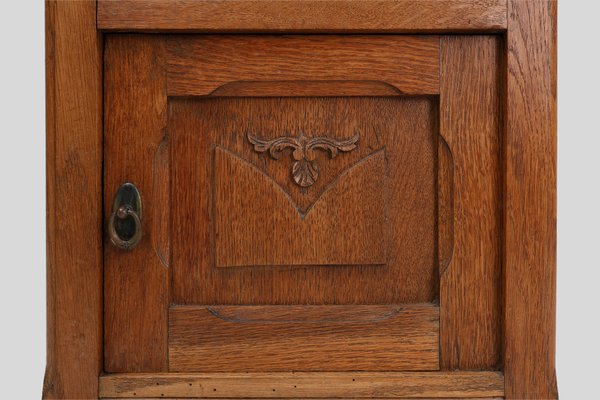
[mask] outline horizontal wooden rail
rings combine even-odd
[[[489,31],[501,31],[507,28],[507,7],[506,0],[290,0],[129,0],[117,1],[99,0],[98,5],[98,27],[104,30],[123,31],[246,32],[358,32],[364,33],[375,32],[381,33]]]
[[[169,371],[189,372],[302,371],[345,371],[349,370],[380,371],[398,370],[407,371],[439,370],[439,307],[431,304],[417,305],[285,306],[174,306],[169,310]]]
[[[314,81],[301,89],[306,94],[323,96],[356,94],[396,94],[401,93],[415,95],[439,93],[440,62],[439,37],[435,35],[419,36],[401,35],[358,35],[350,36],[314,35],[309,39],[290,36],[262,35],[237,36],[231,35],[192,35],[188,36],[170,36],[167,40],[167,93],[171,96],[200,96],[225,94],[258,96],[271,95],[299,95],[295,90],[300,82]],[[360,87],[356,81],[367,81],[372,83]],[[387,89],[382,93],[381,84]]]
[[[243,373],[197,374],[168,373],[118,374],[100,376],[100,398],[125,398],[129,397],[166,398],[170,397],[189,398],[312,398],[445,398],[502,397],[504,393],[504,376],[498,372],[477,372],[458,371],[454,372],[347,372],[333,373],[329,372],[301,373]]]

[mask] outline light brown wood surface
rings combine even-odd
[[[406,32],[438,32],[476,30],[498,31],[506,29],[506,0],[334,0],[330,1],[310,0],[188,0],[174,2],[167,0],[136,0],[114,1],[100,0],[98,4],[98,25],[99,29],[128,31],[137,30],[147,31],[241,32],[369,32],[401,33]]]
[[[391,370],[422,371],[439,369],[439,307],[432,305],[351,306],[174,306],[169,311],[169,372],[193,371],[197,372],[296,371],[387,371]]]
[[[507,34],[508,60],[506,125],[506,140],[505,267],[505,361],[507,398],[558,398],[555,370],[556,215],[556,39],[557,3],[553,1],[541,1],[531,2],[510,0],[509,5],[509,30]]]
[[[100,378],[100,397],[138,397],[225,398],[229,397],[256,398],[344,398],[436,398],[443,397],[458,398],[481,397],[502,397],[504,393],[504,380],[502,374],[497,372],[460,372],[394,372],[308,373],[275,373],[181,374],[121,374],[107,375]]]
[[[442,224],[452,224],[452,252],[447,263],[440,272],[441,340],[441,361],[443,369],[500,369],[502,333],[501,315],[502,299],[501,270],[502,244],[502,154],[501,135],[502,121],[501,62],[502,40],[493,36],[449,36],[442,39],[441,48],[442,71],[440,93],[440,134],[448,145],[453,167],[451,183],[443,184],[440,189],[451,190],[451,195],[444,196],[452,199],[453,221],[441,220]]]
[[[94,2],[51,2],[46,2],[46,81],[47,221],[47,364],[43,389],[43,398],[96,398],[98,386],[97,377],[102,369],[102,251],[101,247],[102,227],[102,80],[102,38],[95,28],[96,7]]]
[[[169,171],[165,153],[167,108],[164,42],[160,39],[141,36],[113,36],[106,39],[105,66],[104,202],[106,217],[112,212],[113,198],[118,188],[125,182],[133,182],[141,192],[143,207],[143,239],[139,246],[130,252],[116,249],[106,238],[104,257],[104,345],[105,372],[117,372],[164,371],[167,366],[167,306],[170,302],[169,293],[169,271],[163,262],[168,255],[161,244],[168,233],[164,199],[169,189]]]
[[[43,398],[179,398],[491,398],[558,398],[554,365],[556,230],[556,2],[547,0],[289,0],[126,1],[86,2],[46,2],[47,108],[48,355]],[[267,139],[302,122],[340,140],[359,129],[357,147],[331,158],[329,152],[315,152],[320,174],[307,190],[296,187],[290,168],[295,159],[288,148],[277,161],[248,144],[247,123]],[[145,203],[143,244],[129,253],[117,252],[102,238],[103,212],[107,218],[116,189],[128,180],[139,186]],[[313,366],[319,372],[167,373],[169,367],[208,371],[220,348],[227,357],[214,365],[224,371],[234,361],[236,344],[257,337],[269,346],[284,369],[306,355],[301,346],[326,346]],[[345,339],[350,351],[330,365],[381,368],[375,357],[398,369],[441,365],[439,372],[323,372],[317,363]],[[394,303],[430,303],[440,318],[413,319],[389,326],[368,316]],[[320,233],[312,237],[292,223],[290,214],[307,211],[312,212],[344,234]],[[108,35],[105,49],[101,30],[176,33],[187,35]],[[347,307],[324,323],[322,307]],[[260,206],[254,222],[244,211],[250,199]],[[257,369],[267,369],[268,353],[255,355]],[[393,361],[385,357],[406,348],[418,349]],[[353,364],[349,353],[372,350]],[[251,243],[254,238],[274,244],[271,249]],[[345,204],[355,223],[340,217]],[[279,307],[294,306],[294,320]],[[283,243],[295,245],[296,253],[285,253]],[[446,33],[450,36],[418,36],[414,33]],[[359,199],[370,205],[362,215]],[[301,233],[300,241],[284,227]],[[274,214],[278,221],[260,224]]]
[[[438,284],[435,245],[435,166],[437,129],[435,103],[424,97],[390,98],[326,98],[174,99],[170,101],[169,128],[173,150],[172,235],[173,300],[177,304],[381,304],[432,302],[436,298]],[[309,137],[324,136],[343,139],[358,134],[360,138],[356,149],[333,158],[320,150],[315,158],[321,169],[318,180],[308,188],[300,188],[291,178],[292,154],[287,149],[277,161],[266,153],[256,152],[247,138],[248,132],[270,140],[282,136],[297,136],[301,130]]]
[[[244,36],[226,35],[188,35],[184,36],[171,36],[168,40],[168,96],[206,96],[229,83],[273,83],[296,82],[303,87],[305,81],[312,82],[313,86],[324,81],[337,82],[380,82],[404,94],[437,94],[439,90],[439,36],[391,36],[371,35],[349,36],[327,35],[298,36],[288,35],[283,36],[259,35]],[[296,91],[278,94],[297,96]],[[340,94],[338,87],[333,94]]]
[[[385,151],[380,150],[366,156],[348,167],[324,187],[309,206],[305,208],[294,202],[290,195],[265,173],[237,155],[218,146],[214,151],[215,253],[215,267],[298,266],[375,265],[385,265],[387,260],[387,246],[385,179]],[[330,167],[326,158],[322,169]],[[346,202],[340,206],[342,198]]]

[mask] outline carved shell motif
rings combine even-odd
[[[247,136],[250,143],[254,146],[254,150],[258,152],[268,152],[271,157],[278,160],[285,149],[292,149],[292,156],[295,161],[292,166],[291,172],[294,182],[301,187],[308,187],[314,184],[318,178],[319,174],[319,167],[315,160],[315,150],[320,149],[329,152],[331,158],[336,157],[339,151],[344,152],[348,152],[356,148],[356,144],[359,139],[358,134],[348,139],[339,141],[331,138],[323,137],[308,138],[301,132],[298,137],[281,137],[271,140],[264,140],[249,134]]]

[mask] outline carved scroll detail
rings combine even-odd
[[[301,187],[308,187],[314,184],[318,178],[319,174],[319,166],[314,160],[316,156],[314,151],[318,149],[325,151],[329,151],[330,158],[335,158],[339,152],[348,152],[356,148],[356,144],[359,139],[359,135],[356,135],[351,138],[340,141],[325,137],[307,138],[301,131],[299,137],[281,137],[271,140],[266,140],[247,134],[248,141],[253,145],[256,152],[268,152],[272,158],[278,160],[285,149],[292,149],[292,156],[295,161],[292,165],[291,171],[294,182]]]

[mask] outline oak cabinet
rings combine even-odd
[[[45,398],[498,398],[556,398],[554,367],[555,219],[556,3],[551,1],[334,1],[152,1],[47,2],[48,184],[48,363],[44,391]]]

